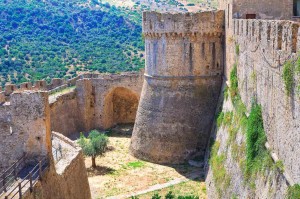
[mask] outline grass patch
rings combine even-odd
[[[240,54],[240,48],[239,44],[236,44],[235,47],[235,52],[238,57]]]
[[[267,140],[264,129],[262,115],[261,106],[257,105],[258,104],[253,104],[248,120],[248,122],[246,134],[246,176],[248,179],[255,176],[258,172],[264,171],[267,169],[272,167],[273,163],[273,161],[268,150],[265,148],[265,144]]]
[[[59,90],[51,94],[50,96],[56,96],[64,94],[71,92],[75,90],[76,86],[70,86],[72,87],[68,87],[61,90]]]
[[[291,186],[288,188],[287,199],[299,199],[300,197],[300,184],[295,184],[297,185]]]
[[[224,92],[224,99],[227,100],[228,100],[229,94],[229,88],[226,86],[223,92]]]
[[[196,181],[189,181],[180,183],[166,188],[151,192],[137,196],[136,197],[136,198],[147,199],[152,199],[154,195],[159,196],[161,196],[161,198],[172,198],[173,195],[175,199],[176,198],[187,198],[185,199],[192,198],[190,199],[197,198],[207,198],[206,195],[206,188],[205,183],[198,180],[194,180]]]
[[[229,87],[230,96],[233,102],[235,102],[237,97],[238,97],[238,85],[237,68],[237,64],[234,64],[233,67],[232,71],[230,73],[230,89]]]
[[[126,164],[125,168],[131,168],[135,169],[144,167],[145,166],[145,162],[139,161],[133,161],[135,162],[130,162]]]
[[[222,112],[218,115],[217,120],[217,126],[219,129],[222,125],[224,118],[224,112]]]
[[[283,160],[278,160],[275,164],[275,168],[278,169],[281,174],[284,173],[284,169],[285,171],[284,166],[284,165],[282,161]]]
[[[283,70],[283,76],[282,76],[284,81],[285,89],[287,95],[290,96],[293,90],[294,80],[294,66],[291,61],[287,61],[284,65]]]
[[[225,153],[219,154],[218,153],[220,146],[220,142],[218,142],[216,141],[213,146],[211,152],[211,156],[209,162],[212,168],[213,176],[214,183],[219,196],[220,197],[223,191],[224,192],[230,186],[231,180],[230,176],[228,175],[224,165],[226,158]]]

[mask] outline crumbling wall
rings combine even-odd
[[[4,168],[10,166],[13,162],[17,160],[26,152],[28,159],[33,160],[37,157],[47,155],[51,148],[50,137],[50,113],[48,101],[48,94],[45,92],[40,92],[26,91],[28,92],[12,93],[10,101],[0,106],[0,138],[1,142],[0,149],[0,167]]]

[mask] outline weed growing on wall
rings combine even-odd
[[[233,67],[232,71],[230,73],[230,86],[229,90],[230,92],[230,96],[233,101],[235,101],[238,96],[238,84],[237,69],[237,64],[234,64]]]
[[[236,44],[235,47],[235,52],[238,57],[240,53],[240,48],[239,44]]]
[[[295,184],[297,185],[291,186],[288,188],[287,199],[299,199],[300,197],[300,184]]]
[[[213,175],[213,179],[219,196],[221,196],[222,192],[230,187],[231,179],[226,170],[224,165],[226,158],[225,153],[219,154],[218,153],[220,146],[220,142],[215,142],[211,150],[211,156],[209,162],[212,168]]]
[[[287,61],[284,65],[283,70],[283,78],[286,92],[288,96],[291,95],[293,87],[294,81],[294,66],[291,61]]]
[[[261,107],[257,104],[253,104],[248,118],[246,134],[246,179],[248,179],[255,176],[258,172],[262,172],[272,167],[273,163],[274,164],[269,152],[265,147],[265,144],[267,140],[264,129],[262,115]]]
[[[222,126],[223,121],[224,117],[224,112],[223,112],[219,113],[219,114],[217,118],[217,126],[218,128]]]

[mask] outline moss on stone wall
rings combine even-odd
[[[287,199],[299,199],[300,197],[300,184],[297,184],[288,188]]]
[[[212,148],[211,152],[211,156],[209,162],[212,168],[213,175],[213,179],[216,186],[216,189],[218,193],[218,196],[221,197],[222,192],[227,189],[230,185],[231,181],[231,179],[226,170],[224,165],[226,158],[227,158],[225,153],[218,154],[219,149],[220,145],[220,142],[215,142]]]

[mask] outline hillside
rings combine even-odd
[[[62,3],[61,1],[51,0],[43,2],[34,0],[28,3],[25,1],[20,1],[16,2],[8,1],[0,3],[0,46],[2,47],[0,51],[0,70],[2,78],[2,83],[9,81],[14,83],[18,83],[30,80],[43,79],[49,79],[55,77],[72,77],[79,71],[89,71],[112,72],[136,70],[144,65],[143,52],[144,46],[141,35],[141,27],[140,22],[132,20],[125,9],[121,9],[105,4],[92,7],[75,0],[67,3]],[[131,15],[140,15],[136,12],[132,12]]]
[[[146,10],[173,11],[186,11],[186,6],[175,0],[157,0],[153,1],[147,0],[124,0],[120,1],[112,0],[103,0],[101,4],[99,0],[68,0],[64,1],[54,0],[20,0],[18,1],[6,0],[0,2],[0,79],[3,87],[6,82],[17,83],[42,79],[50,80],[52,78],[71,78],[82,72],[89,71],[107,72],[114,73],[122,71],[130,71],[137,70],[144,66],[144,44],[141,33],[141,11]]]

